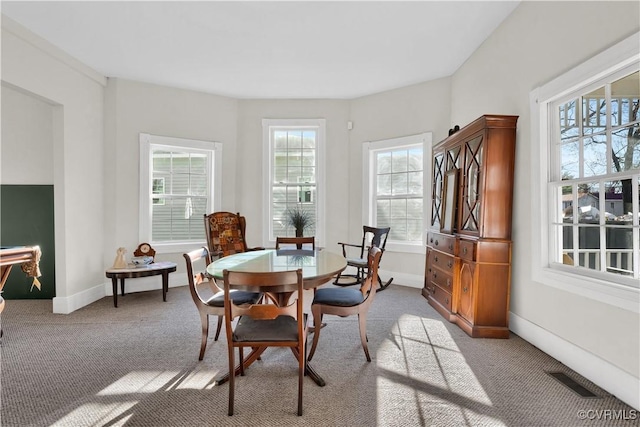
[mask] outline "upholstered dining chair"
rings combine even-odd
[[[344,274],[337,275],[333,283],[339,286],[349,286],[359,284],[365,279],[368,262],[365,256],[365,251],[368,247],[367,245],[379,247],[384,254],[388,235],[390,231],[390,227],[376,228],[378,227],[363,226],[363,236],[360,244],[352,244],[339,242],[338,244],[342,246],[342,251],[343,255],[347,260],[347,265],[356,268],[356,275]],[[384,283],[378,274],[379,292],[385,289],[392,283],[393,277]],[[355,249],[352,248],[357,248],[359,254],[354,256]],[[345,282],[344,278],[348,278]]]
[[[248,248],[245,235],[246,227],[246,219],[238,213],[222,211],[204,215],[205,228],[207,243],[211,257],[222,257],[247,251],[265,249],[262,247]]]
[[[214,280],[203,273],[194,273],[194,264],[198,265],[205,261],[203,268],[211,262],[211,258],[207,247],[203,247],[184,254],[183,255],[185,259],[190,293],[198,311],[201,319],[202,329],[202,336],[199,356],[199,360],[203,360],[207,344],[209,324],[209,315],[213,315],[218,316],[218,320],[216,332],[214,340],[217,341],[220,333],[224,314],[224,291],[218,287]],[[230,296],[236,304],[254,304],[261,300],[262,294],[258,292],[250,292],[238,290],[233,290]],[[209,286],[205,294],[204,288],[203,290],[205,284]]]
[[[290,271],[258,273],[254,272],[243,272],[224,270],[225,322],[228,347],[229,371],[229,399],[228,416],[234,415],[235,368],[234,350],[238,347],[240,375],[244,375],[244,349],[262,347],[290,347],[298,360],[298,415],[302,415],[303,387],[306,359],[307,316],[303,312],[303,282],[302,269]],[[297,292],[296,300],[285,306],[280,306],[273,304],[256,304],[238,305],[232,298],[232,288],[237,286],[254,288],[266,292]],[[281,390],[278,395],[285,395],[287,390]],[[234,329],[233,320],[239,318]]]
[[[276,239],[276,250],[283,249],[308,249],[315,250],[315,236],[307,237],[281,237],[277,236]]]
[[[367,361],[371,362],[371,358],[368,350],[366,330],[367,313],[375,297],[379,262],[383,251],[379,247],[372,246],[368,252],[368,263],[367,276],[359,290],[351,288],[337,288],[333,287],[321,288],[316,291],[311,307],[314,323],[314,336],[312,345],[308,356],[308,360],[312,359],[319,341],[322,319],[325,314],[336,315],[342,317],[358,314],[360,335],[362,345]]]

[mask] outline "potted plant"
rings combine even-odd
[[[303,209],[301,206],[298,205],[294,208],[287,208],[286,214],[287,224],[288,226],[293,227],[296,231],[296,237],[303,237],[303,233],[305,229],[313,224],[313,218],[310,212]]]

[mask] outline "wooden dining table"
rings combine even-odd
[[[279,250],[269,250],[250,251],[231,255],[218,259],[207,266],[207,272],[217,280],[223,281],[223,270],[247,272],[275,272],[302,269],[304,289],[314,289],[326,283],[347,267],[346,260],[342,255],[319,249],[311,250],[299,250],[295,249]],[[266,347],[260,347],[252,350],[242,362],[246,369],[261,356]],[[268,295],[277,305],[287,305],[293,293],[277,293]],[[305,374],[311,378],[320,386],[325,386],[325,381],[307,362]],[[217,385],[227,381],[230,373],[226,374],[216,380]],[[235,287],[238,289],[256,291],[250,287]],[[235,374],[239,373],[240,367],[236,367]]]

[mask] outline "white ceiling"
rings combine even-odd
[[[136,1],[123,2],[53,1],[38,2],[2,1],[0,6],[3,13],[107,77],[116,77],[240,98],[326,98],[349,99],[452,75],[519,3],[515,1],[356,1],[338,2],[320,1],[256,2],[234,1],[158,2]]]

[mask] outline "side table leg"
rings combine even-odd
[[[125,279],[124,277],[120,279],[121,281],[121,295],[124,296],[125,294]]]
[[[166,302],[166,296],[168,289],[168,281],[169,273],[166,271],[165,270],[162,274],[162,281],[163,297],[163,301]]]
[[[113,293],[114,307],[118,308],[117,307],[117,279],[114,275],[114,277],[112,277],[112,287]]]

